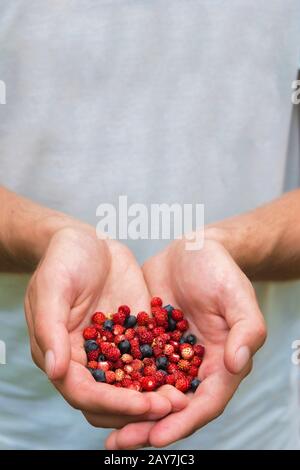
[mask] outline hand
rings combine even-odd
[[[141,393],[111,386],[103,383],[97,383],[86,368],[86,355],[83,348],[82,331],[89,322],[93,311],[114,312],[119,305],[128,303],[135,312],[148,309],[150,298],[141,270],[131,252],[120,243],[107,240],[98,240],[92,231],[80,228],[64,228],[55,233],[29,284],[25,299],[25,310],[29,331],[33,358],[36,364],[47,373],[57,389],[72,406],[81,410],[89,422],[94,426],[119,428],[132,421],[159,418],[168,414],[171,410],[180,409],[186,405],[180,393],[169,387],[162,388],[158,394],[150,393]]]
[[[115,431],[107,438],[107,449],[126,449],[129,442],[139,447],[146,446],[163,447],[188,436],[221,414],[242,380],[251,371],[252,355],[263,345],[266,335],[264,321],[258,306],[252,285],[222,245],[212,240],[206,240],[203,249],[196,251],[185,251],[185,240],[174,241],[164,252],[150,259],[143,268],[145,279],[151,294],[161,296],[165,303],[169,303],[183,310],[190,325],[190,331],[196,335],[199,342],[205,345],[206,349],[205,357],[199,371],[200,385],[195,394],[190,396],[188,406],[179,412],[173,413],[156,423],[145,423],[129,424],[119,431]]]

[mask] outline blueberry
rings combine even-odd
[[[194,378],[191,383],[190,388],[191,391],[194,392],[195,392],[201,382],[199,379],[195,378]]]
[[[171,314],[174,309],[174,307],[169,304],[169,305],[164,306],[163,308],[166,310],[169,315],[170,312]]]
[[[161,356],[156,359],[156,363],[157,369],[166,369],[168,365],[168,360],[165,356]]]
[[[99,362],[106,361],[106,359],[104,355],[102,354],[100,354],[98,358],[98,360]]]
[[[170,331],[174,331],[176,328],[176,322],[173,318],[169,318],[168,321],[168,330]]]
[[[105,377],[105,373],[104,371],[99,369],[95,369],[92,373],[92,374],[94,378],[97,382],[104,382],[106,381]]]
[[[186,341],[186,337],[182,336],[179,342],[181,344],[188,342]]]
[[[110,331],[112,331],[114,324],[112,320],[106,320],[103,325],[104,329]]]
[[[152,348],[152,347],[146,344],[140,346],[140,350],[142,354],[143,359],[144,358],[147,357],[151,357],[153,353]]]
[[[161,369],[158,369],[158,372],[160,372],[164,374],[164,375],[168,375],[168,374],[165,370]]]
[[[99,349],[99,347],[96,341],[92,340],[87,340],[86,342],[85,340],[84,346],[85,350],[87,353]]]
[[[127,340],[123,340],[125,341],[121,341],[118,345],[118,347],[120,351],[122,354],[129,353],[131,349],[131,346],[129,341]]]
[[[91,374],[93,374],[94,370],[94,369],[88,367],[87,369],[88,369]]]
[[[185,339],[187,343],[192,344],[190,345],[195,345],[196,341],[196,336],[192,334],[188,334],[190,335],[187,335]]]
[[[125,328],[132,328],[136,325],[137,321],[135,316],[133,315],[129,315],[126,319],[124,324]]]

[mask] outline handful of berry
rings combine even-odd
[[[196,343],[196,337],[192,334],[185,335],[189,325],[181,310],[175,308],[170,305],[162,307],[162,300],[158,297],[154,297],[151,301],[151,310],[152,316],[145,312],[140,312],[135,316],[130,314],[130,308],[125,305],[120,306],[117,313],[107,316],[101,312],[94,313],[92,317],[92,325],[84,329],[83,334],[85,341],[84,345],[88,360],[87,366],[96,381],[110,384],[139,391],[152,391],[165,384],[173,385],[182,392],[195,391],[200,383],[197,377],[199,368],[202,362],[205,350],[204,346]]]

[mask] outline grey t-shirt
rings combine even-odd
[[[300,5],[298,0],[233,0],[229,2],[205,0],[51,0],[0,0],[0,77],[7,85],[7,105],[0,105],[0,169],[1,183],[39,202],[96,224],[96,208],[100,202],[116,203],[120,194],[127,194],[129,202],[156,203],[204,203],[207,223],[245,211],[273,198],[299,184],[298,108],[291,104],[292,81],[296,79],[300,45]],[[299,448],[299,368],[291,363],[291,343],[300,336],[299,300],[299,283],[263,284],[258,287],[260,302],[268,323],[269,337],[267,344],[257,356],[253,372],[243,383],[223,415],[187,440],[174,444],[174,448]],[[107,433],[90,427],[81,415],[66,404],[31,361],[22,305],[27,277],[3,274],[0,278],[0,336],[7,344],[7,366],[0,366],[0,449],[43,448],[101,448]],[[128,241],[141,261],[166,244],[160,241]]]

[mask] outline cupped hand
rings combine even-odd
[[[45,253],[31,279],[25,297],[25,311],[29,332],[33,359],[40,368],[45,371],[57,389],[74,408],[80,409],[91,424],[98,427],[119,428],[130,422],[158,419],[172,411],[180,409],[186,405],[180,393],[169,387],[162,387],[158,393],[141,393],[116,387],[103,383],[97,383],[86,368],[86,355],[84,351],[82,333],[85,326],[89,324],[92,313],[97,310],[108,312],[114,312],[120,304],[129,304],[135,313],[149,308],[150,296],[140,268],[131,252],[123,245],[114,241],[97,239],[93,231],[80,228],[66,228],[60,230],[53,236]]]
[[[191,332],[195,334],[199,342],[205,345],[206,351],[204,359],[199,371],[200,385],[194,395],[190,395],[188,405],[180,411],[171,414],[157,422],[142,422],[127,425],[121,430],[112,432],[106,443],[108,449],[126,449],[128,445],[139,447],[146,446],[163,447],[188,436],[221,414],[242,380],[251,371],[252,357],[265,341],[266,331],[263,317],[258,306],[253,286],[223,246],[214,240],[205,240],[203,249],[196,251],[187,251],[185,240],[179,240],[174,242],[163,252],[150,259],[143,267],[145,279],[151,294],[161,296],[165,303],[169,303],[183,310],[189,322]]]

